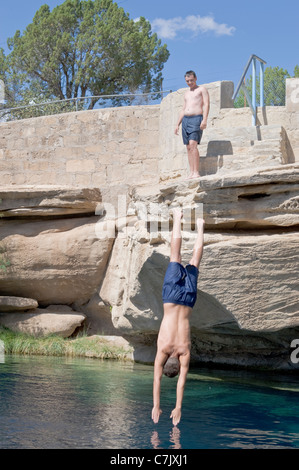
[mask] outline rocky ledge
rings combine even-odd
[[[192,346],[192,360],[198,364],[215,364],[292,369],[298,367],[291,361],[292,341],[299,337],[299,304],[298,289],[299,165],[293,164],[250,171],[244,170],[230,174],[207,176],[196,180],[182,181],[170,180],[162,185],[130,187],[126,195],[114,191],[114,199],[125,200],[125,217],[116,210],[113,217],[106,209],[111,200],[103,201],[102,194],[109,194],[108,188],[75,190],[71,188],[26,187],[1,189],[1,246],[0,295],[34,299],[31,304],[5,306],[0,301],[0,324],[35,334],[48,334],[50,330],[66,336],[73,334],[77,327],[85,327],[90,335],[98,334],[124,338],[134,349],[134,359],[149,362],[154,360],[156,339],[162,317],[161,291],[165,269],[168,263],[172,212],[174,205],[183,208],[183,262],[189,262],[195,237],[195,218],[202,213],[206,222],[204,254],[200,269],[198,288],[198,299],[191,318]]]

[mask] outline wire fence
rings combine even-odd
[[[158,92],[127,94],[117,94],[93,96],[71,98],[60,100],[51,100],[36,102],[33,100],[28,103],[21,106],[7,108],[4,104],[1,108],[1,100],[0,103],[0,122],[4,122],[9,121],[29,118],[79,111],[105,108],[112,107],[150,105],[159,104],[164,96],[172,92],[172,90],[162,90]]]
[[[263,106],[285,106],[286,98],[286,78],[290,78],[291,76],[287,71],[277,67],[266,67],[262,79],[260,75],[256,74],[255,83],[255,87],[253,87],[253,79],[252,75],[245,77],[243,83],[252,102],[252,89],[255,89],[256,93],[255,95],[256,99],[255,101],[257,106],[260,106],[260,89],[261,91],[260,83],[263,79]],[[234,102],[234,106],[238,108],[250,106],[246,97],[246,93],[241,88]]]
[[[264,91],[264,106],[285,106],[286,92],[286,87],[284,82],[279,84],[270,84],[265,86]],[[238,94],[234,102],[234,108],[250,107],[248,101],[243,90],[241,89]],[[256,85],[256,102],[258,107],[260,102],[259,80]],[[252,101],[252,95],[251,91],[252,91],[251,87],[246,86]]]
[[[98,109],[111,107],[159,104],[164,96],[172,92],[172,90],[162,90],[158,92],[145,93],[117,94],[93,96],[81,97],[59,100],[51,100],[36,102],[33,100],[21,106],[13,107],[8,108],[5,104],[4,93],[4,84],[0,81],[0,122],[16,120],[85,110]],[[267,77],[267,68],[264,84],[264,106],[285,106],[285,100],[286,90],[285,79],[290,75],[286,74],[282,75],[280,70],[271,70],[272,75]],[[249,107],[249,103],[243,90],[241,89],[235,99],[234,104],[235,108]],[[252,100],[252,75],[244,81],[244,83]],[[260,87],[260,77],[256,76],[256,101],[258,107],[260,99],[259,93]]]

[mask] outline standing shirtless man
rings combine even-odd
[[[197,78],[194,71],[188,71],[185,75],[185,79],[189,89],[185,94],[183,107],[178,120],[175,130],[175,134],[178,135],[179,127],[182,122],[182,131],[183,141],[187,148],[188,157],[190,172],[189,178],[197,178],[200,176],[199,171],[199,155],[198,146],[201,140],[203,130],[206,129],[210,105],[209,93],[205,87],[197,85]]]
[[[203,237],[204,223],[203,219],[197,219],[197,225],[198,233],[190,262],[185,268],[181,263],[181,219],[182,215],[180,211],[174,211],[171,245],[170,261],[165,275],[162,293],[164,311],[157,342],[157,352],[154,365],[153,401],[152,418],[154,423],[158,423],[161,412],[160,405],[160,395],[162,374],[174,378],[178,373],[176,404],[170,416],[175,427],[180,421],[184,389],[190,362],[190,326],[189,321],[193,307],[196,301],[197,290],[198,268],[202,257],[204,236]]]

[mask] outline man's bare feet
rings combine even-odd
[[[176,220],[182,219],[183,215],[183,210],[182,212],[181,208],[175,207],[177,208],[174,208],[172,212],[173,214],[173,219]]]
[[[196,220],[198,230],[204,229],[205,223],[204,219],[202,218],[197,218],[197,222]]]
[[[198,178],[200,178],[200,174],[198,173],[193,173],[189,175],[186,179],[187,180]]]

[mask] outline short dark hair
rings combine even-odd
[[[164,375],[171,378],[175,377],[179,373],[180,369],[180,364],[179,360],[175,357],[169,357],[166,362],[164,366],[163,371]]]
[[[187,71],[185,74],[185,77],[191,75],[192,75],[196,78],[197,78],[196,74],[193,70],[189,70],[191,71]]]

